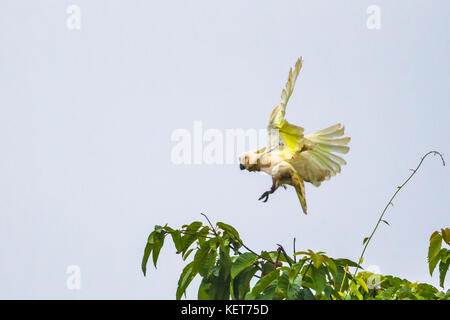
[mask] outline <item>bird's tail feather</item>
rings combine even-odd
[[[295,171],[291,174],[291,176],[292,184],[296,190],[303,212],[306,216],[307,212],[307,207],[305,193],[305,186],[303,181]]]

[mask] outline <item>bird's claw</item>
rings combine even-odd
[[[267,192],[264,192],[258,200],[262,200],[263,202],[267,202],[267,201],[269,197],[270,192],[269,191],[265,191]],[[266,198],[263,200],[261,199]]]

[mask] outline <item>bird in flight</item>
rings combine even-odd
[[[304,180],[318,187],[322,181],[327,180],[341,171],[341,166],[346,164],[346,160],[335,154],[335,152],[344,154],[348,153],[350,137],[344,137],[344,128],[340,123],[314,133],[305,136],[303,128],[289,123],[285,118],[286,106],[291,96],[298,76],[302,66],[302,58],[300,57],[295,65],[294,71],[290,70],[286,85],[281,94],[281,101],[272,112],[268,126],[268,146],[258,150],[246,152],[239,157],[240,169],[251,171],[262,171],[272,176],[272,185],[270,189],[262,194],[259,200],[267,201],[270,194],[274,193],[280,186],[286,188],[286,185],[294,186],[303,211],[307,215],[307,206],[305,196],[305,189]]]

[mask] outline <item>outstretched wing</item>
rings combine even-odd
[[[341,166],[346,164],[345,160],[332,152],[344,153],[348,153],[349,149],[347,145],[350,141],[350,137],[338,138],[344,134],[344,129],[340,123],[304,137],[304,148],[288,161],[295,169],[304,180],[318,186],[325,180],[341,172]]]
[[[285,119],[285,113],[287,104],[291,96],[298,76],[302,66],[302,59],[300,56],[295,65],[294,71],[290,70],[287,83],[281,94],[281,101],[272,112],[268,127],[269,140],[268,138],[269,150],[272,150],[277,148],[281,149],[287,158],[289,158],[302,148],[303,128],[289,123]]]

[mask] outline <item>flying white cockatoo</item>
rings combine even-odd
[[[272,112],[268,126],[268,146],[258,150],[244,153],[239,158],[241,170],[256,171],[262,171],[272,176],[272,186],[269,191],[264,192],[259,199],[266,203],[269,196],[280,186],[291,185],[295,188],[304,213],[307,214],[307,210],[304,181],[312,183],[316,187],[320,186],[321,182],[335,175],[341,171],[341,165],[345,165],[346,161],[332,152],[346,153],[350,150],[347,145],[351,137],[338,138],[344,135],[344,127],[338,124],[311,134],[304,136],[302,127],[290,124],[285,119],[286,106],[292,94],[296,80],[302,67],[302,57],[296,62],[294,71],[290,70],[286,86],[281,95],[281,101]]]

